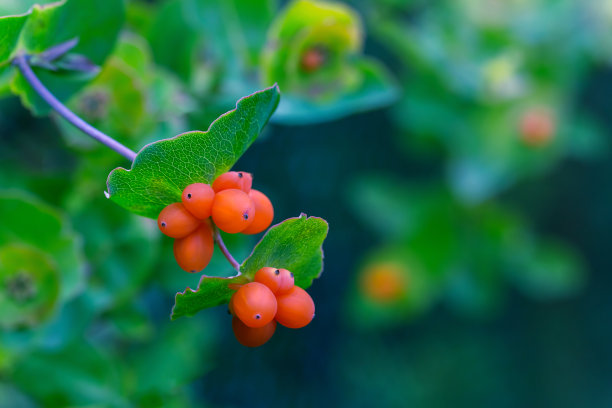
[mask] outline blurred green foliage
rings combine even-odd
[[[345,3],[264,0],[64,1],[38,7],[51,1],[0,0],[0,93],[0,161],[0,407],[36,407],[341,406],[610,406],[610,364],[607,286],[594,291],[588,284],[607,270],[610,192],[604,175],[573,175],[574,166],[591,166],[609,155],[609,131],[582,95],[594,76],[603,96],[610,87],[612,5],[604,0],[470,0],[446,1],[356,0]],[[94,72],[73,72],[56,60],[56,71],[34,67],[41,80],[78,115],[133,149],[193,129],[204,130],[241,97],[278,82],[283,95],[272,126],[237,164],[268,188],[280,220],[302,210],[324,216],[332,225],[325,256],[326,276],[312,287],[318,316],[305,332],[281,331],[261,350],[241,350],[232,337],[223,307],[171,322],[169,312],[177,291],[198,286],[200,277],[182,272],[172,258],[172,241],[160,235],[153,221],[131,214],[103,196],[108,171],[127,164],[114,153],[91,141],[51,112],[51,120],[33,117],[8,95],[17,95],[35,115],[50,113],[9,62],[19,52],[39,53],[75,38],[79,41],[64,58],[85,57],[100,68]],[[238,260],[247,259],[255,242],[247,236],[226,236],[226,242]],[[232,269],[217,251],[208,269],[213,276],[228,276]],[[593,186],[593,197],[576,197],[580,185]],[[557,219],[551,229],[549,219],[570,212],[576,219]],[[307,251],[318,263],[322,260],[317,245]],[[608,96],[599,98],[600,111],[609,111]],[[354,115],[385,106],[384,112]],[[580,243],[570,232],[591,238]],[[294,237],[298,249],[310,244]]]

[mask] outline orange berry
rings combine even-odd
[[[301,67],[303,71],[308,72],[313,72],[317,70],[325,63],[326,57],[325,52],[318,48],[310,48],[303,53],[301,60]]]
[[[176,261],[182,269],[188,272],[195,273],[204,269],[208,264],[212,258],[214,247],[214,241],[211,227],[207,222],[203,222],[198,229],[186,237],[180,239],[176,239],[174,243],[174,253]]]
[[[208,184],[200,183],[194,183],[185,188],[182,195],[182,202],[185,208],[193,215],[197,218],[202,220],[210,217],[211,213],[212,205],[215,195],[214,191]]]
[[[276,298],[270,289],[262,283],[256,282],[251,282],[244,285],[237,290],[232,297],[231,302],[231,307],[236,316],[247,326],[255,328],[263,327],[272,321],[277,311],[277,303]]]
[[[276,329],[277,322],[273,320],[262,327],[257,328],[253,328],[246,325],[238,318],[234,316],[232,319],[232,327],[236,338],[241,345],[248,347],[258,347],[266,343],[273,335]]]
[[[294,286],[294,278],[292,273],[285,269],[280,269],[269,267],[264,267],[257,271],[254,277],[254,281],[265,285],[275,294],[286,292]]]
[[[173,238],[181,238],[185,237],[197,229],[201,222],[196,218],[184,207],[182,203],[173,203],[164,208],[160,213],[158,217],[158,226],[162,233]]]
[[[520,120],[520,131],[523,142],[532,147],[541,147],[549,144],[553,137],[556,129],[554,116],[549,110],[543,109],[531,109],[523,114]]]
[[[295,286],[287,292],[282,294],[277,297],[277,313],[275,317],[277,322],[289,328],[300,328],[305,326],[311,322],[314,316],[315,310],[315,306],[313,300],[307,292],[298,286]]]
[[[274,216],[274,212],[272,204],[268,197],[259,191],[251,188],[249,195],[254,205],[255,211],[255,215],[253,218],[253,222],[247,228],[242,231],[243,234],[256,234],[263,231],[268,228],[272,221]]]
[[[224,190],[232,189],[236,189],[244,191],[245,193],[249,193],[251,189],[252,183],[252,174],[245,172],[240,172],[231,171],[222,174],[215,179],[212,185],[213,190],[217,193]]]
[[[242,231],[250,225],[253,221],[255,213],[255,208],[252,201],[246,193],[240,190],[233,189],[223,190],[216,194],[212,208],[212,218],[217,227],[223,231],[229,233],[237,233]]]
[[[282,294],[286,293],[294,287],[294,277],[293,273],[286,269],[279,269],[281,277],[282,277],[281,284],[278,290],[277,294]]]
[[[375,265],[366,269],[360,279],[360,286],[361,290],[366,296],[375,301],[382,302],[388,302],[397,300],[406,294],[407,278],[400,265],[391,264],[383,264]]]

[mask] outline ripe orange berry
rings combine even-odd
[[[265,326],[273,320],[277,311],[277,303],[276,298],[270,289],[262,283],[256,282],[251,282],[244,285],[237,290],[232,297],[231,302],[231,307],[236,316],[246,325],[250,327],[257,328]]]
[[[182,202],[185,208],[193,215],[197,218],[202,220],[210,217],[211,213],[212,205],[215,195],[214,191],[208,184],[200,183],[194,183],[185,188],[182,195]]]
[[[325,52],[318,48],[310,48],[303,53],[301,60],[301,67],[303,71],[308,72],[313,72],[320,68],[325,62],[326,58]]]
[[[243,234],[255,234],[263,231],[268,228],[272,221],[274,216],[274,212],[272,204],[268,197],[259,191],[251,188],[249,195],[254,205],[255,211],[255,215],[253,218],[253,222],[247,228],[242,231]]]
[[[238,318],[234,316],[232,319],[232,327],[236,338],[241,345],[248,347],[258,347],[266,343],[273,335],[276,329],[277,322],[273,320],[264,326],[257,328],[253,328],[246,325]]]
[[[214,247],[214,243],[212,229],[208,222],[202,222],[199,227],[191,234],[186,237],[180,239],[176,239],[174,243],[174,253],[176,261],[182,269],[188,272],[195,273],[204,269],[208,264],[212,258]]]
[[[213,202],[212,211],[212,218],[217,227],[223,231],[229,233],[237,233],[242,231],[250,225],[253,221],[255,213],[255,208],[252,201],[246,193],[240,190],[233,189],[223,190],[216,194]]]
[[[254,277],[254,281],[266,285],[275,295],[277,294],[286,292],[294,286],[294,278],[292,273],[285,269],[280,269],[269,267],[264,267],[257,271]]]
[[[554,116],[548,109],[531,109],[523,114],[520,121],[520,129],[521,137],[524,143],[532,147],[541,147],[549,144],[553,137],[556,129]]]
[[[252,184],[252,174],[245,172],[240,172],[230,171],[222,174],[215,179],[212,185],[213,190],[217,193],[224,190],[231,189],[236,189],[241,190],[248,194],[250,192]]]
[[[181,238],[185,237],[194,231],[201,224],[199,220],[192,215],[183,205],[182,203],[173,203],[164,208],[160,213],[158,217],[158,226],[162,233],[173,238]]]
[[[401,267],[392,263],[386,264],[387,263],[372,266],[365,270],[360,279],[360,286],[361,290],[366,296],[375,301],[382,302],[389,302],[397,300],[406,294],[407,278]]]
[[[300,328],[305,326],[311,322],[314,316],[315,310],[315,306],[313,300],[307,292],[298,286],[295,286],[287,292],[282,294],[277,297],[277,313],[275,317],[277,322],[289,328]]]

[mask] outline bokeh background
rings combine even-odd
[[[0,352],[0,407],[449,407],[608,407],[612,405],[611,245],[612,239],[612,161],[610,155],[612,95],[612,2],[607,0],[358,0],[342,3],[260,0],[171,0],[165,1],[67,0],[47,26],[34,30],[45,9],[33,10],[15,48],[36,52],[79,36],[75,51],[100,66],[100,70],[74,73],[69,64],[55,72],[36,71],[47,85],[79,115],[133,149],[193,128],[205,130],[214,118],[233,107],[238,98],[278,81],[282,102],[265,131],[234,168],[254,173],[254,184],[274,201],[277,222],[304,212],[329,221],[324,273],[309,290],[316,303],[316,319],[303,330],[279,329],[271,341],[258,349],[245,349],[235,341],[225,306],[206,310],[191,318],[169,321],[175,293],[197,285],[198,277],[180,271],[172,256],[171,240],[158,233],[154,221],[132,215],[103,197],[109,170],[129,163],[72,128],[37,99],[9,64],[0,64]],[[246,258],[257,238],[227,236],[227,243],[237,260]],[[26,13],[36,1],[1,0],[0,16]],[[227,277],[232,270],[218,253],[206,273]]]

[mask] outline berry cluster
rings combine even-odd
[[[246,284],[240,285],[230,300],[229,311],[233,315],[232,326],[236,339],[243,345],[249,347],[257,347],[266,343],[272,336],[276,329],[277,322],[284,326],[295,329],[304,327],[312,321],[315,311],[314,302],[308,293],[303,289],[295,285],[293,274],[285,269],[278,269],[271,267],[264,267],[255,274],[254,281]]]
[[[181,268],[188,272],[195,273],[204,269],[211,260],[214,248],[213,229],[210,218],[216,227],[227,233],[255,234],[263,231],[271,224],[274,213],[272,203],[263,193],[252,188],[252,174],[244,172],[227,172],[215,179],[212,186],[202,183],[196,183],[189,185],[183,190],[181,202],[170,204],[161,211],[158,217],[158,228],[166,235],[175,239],[174,246],[175,259]]]

